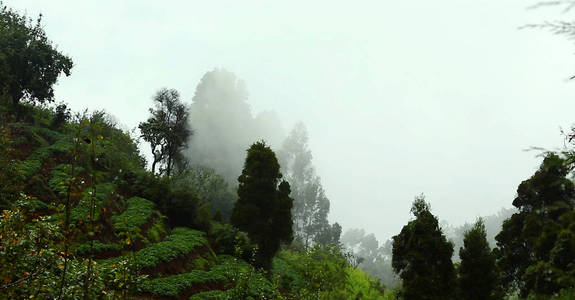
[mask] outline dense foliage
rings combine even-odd
[[[481,217],[468,232],[465,233],[464,242],[464,246],[459,250],[459,254],[461,261],[458,271],[459,291],[459,297],[470,300],[477,299],[477,300],[502,299],[502,294],[498,288],[498,272],[495,265],[496,257],[492,252],[487,241],[485,226]]]
[[[403,281],[403,287],[401,293],[402,297],[407,300],[416,299],[452,299],[455,291],[455,273],[451,258],[453,251],[453,245],[446,238],[439,226],[437,218],[431,214],[429,205],[422,196],[415,199],[411,211],[415,218],[402,228],[401,233],[393,237],[393,256],[392,265]]]
[[[62,72],[69,77],[73,64],[71,59],[59,52],[47,37],[41,23],[41,15],[36,22],[13,11],[0,2],[0,100],[8,99],[14,104],[26,99],[42,102],[55,100],[53,86]]]
[[[53,87],[61,73],[69,75],[73,64],[70,58],[57,51],[42,28],[40,16],[36,22],[0,4],[0,299],[126,299],[131,298],[222,299],[575,299],[575,170],[574,130],[565,136],[571,147],[560,153],[546,152],[538,171],[519,185],[512,209],[455,229],[440,224],[423,197],[416,197],[411,210],[413,217],[393,239],[380,244],[373,234],[355,228],[342,235],[341,225],[328,222],[330,202],[313,165],[305,125],[297,124],[276,155],[268,143],[253,141],[266,137],[276,146],[283,136],[275,114],[266,113],[253,117],[246,101],[248,94],[244,84],[232,73],[219,68],[206,74],[198,85],[189,111],[176,90],[160,89],[155,96],[151,116],[139,126],[143,140],[150,144],[153,160],[149,171],[134,138],[119,126],[112,116],[100,111],[73,114],[65,103],[55,104]],[[453,233],[460,260],[453,264],[453,242],[447,239],[446,231]]]
[[[180,100],[180,95],[176,90],[163,88],[159,90],[154,97],[155,108],[149,109],[151,116],[147,121],[139,124],[139,128],[141,132],[141,137],[150,144],[153,159],[152,164],[152,173],[156,173],[156,166],[159,162],[161,166],[158,173],[165,174],[168,178],[172,173],[175,165],[181,158],[180,152],[185,147],[192,132],[189,128],[188,123],[188,112],[186,107]]]
[[[239,178],[238,198],[231,217],[231,222],[241,230],[247,232],[250,239],[258,245],[256,257],[256,265],[268,270],[271,268],[272,258],[278,250],[282,242],[290,243],[293,238],[291,212],[293,200],[289,197],[290,187],[286,181],[279,182],[281,178],[280,167],[274,152],[263,142],[257,142],[249,148],[242,174]]]
[[[546,156],[538,171],[530,178],[522,182],[517,189],[517,196],[512,204],[520,211],[511,216],[503,225],[502,231],[496,236],[497,244],[498,265],[501,269],[503,284],[509,290],[518,289],[521,296],[526,296],[530,293],[546,295],[552,295],[558,293],[561,289],[574,287],[575,283],[575,266],[574,262],[575,254],[575,186],[572,180],[567,177],[572,169],[571,165],[563,158],[553,153]]]

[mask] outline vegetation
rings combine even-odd
[[[364,229],[349,229],[341,236],[341,241],[344,247],[353,254],[353,259],[352,264],[378,280],[388,288],[397,287],[400,283],[400,279],[394,272],[392,266],[392,241],[388,240],[384,243],[380,243],[376,238],[374,234],[366,234]]]
[[[141,198],[137,197],[133,197],[127,200],[128,207],[122,214],[115,216],[111,218],[114,228],[118,232],[123,232],[128,231],[132,233],[137,233],[140,227],[145,226],[152,217],[154,213],[154,208],[155,204],[148,200]]]
[[[496,259],[490,248],[486,238],[486,233],[485,226],[481,217],[469,231],[465,232],[464,247],[460,248],[459,255],[461,259],[461,263],[458,270],[459,274],[459,297],[466,299],[502,299],[503,296],[498,289],[498,273],[495,265]]]
[[[168,178],[172,173],[175,162],[179,159],[180,151],[184,148],[191,133],[187,123],[188,119],[188,112],[185,106],[181,103],[179,93],[173,89],[168,90],[164,88],[158,91],[154,98],[155,108],[150,109],[151,117],[145,122],[140,123],[139,128],[142,134],[141,137],[150,144],[153,157],[152,166],[152,173],[155,173],[157,164],[160,163],[162,166],[159,171],[160,174],[165,174]]]
[[[69,77],[73,64],[71,59],[57,51],[47,37],[41,23],[41,15],[35,22],[25,16],[20,15],[7,7],[0,1],[0,99],[10,99],[12,103],[16,104],[23,100],[30,100],[40,102],[49,102],[54,101],[54,93],[53,86],[62,72]]]
[[[207,242],[204,236],[204,233],[186,228],[175,228],[172,234],[163,241],[161,242],[152,244],[145,248],[131,254],[136,262],[138,270],[139,269],[153,268],[163,262],[167,262],[190,253],[200,247],[207,246]],[[102,262],[105,263],[115,263],[126,258],[120,257],[115,257]]]
[[[393,239],[382,243],[361,229],[348,230],[342,237],[340,224],[327,222],[331,203],[314,169],[305,126],[298,124],[284,142],[277,156],[268,144],[255,138],[267,135],[264,124],[276,124],[272,116],[251,116],[244,85],[231,73],[220,69],[207,73],[198,86],[189,112],[176,90],[161,89],[155,96],[150,118],[140,124],[141,137],[151,145],[153,160],[149,171],[136,142],[109,114],[99,111],[72,114],[66,104],[49,105],[55,101],[53,87],[61,72],[69,76],[72,60],[55,49],[41,26],[41,17],[35,22],[0,4],[0,299],[117,299],[140,298],[215,299],[575,299],[575,128],[565,136],[569,145],[563,152],[546,152],[538,171],[518,186],[512,209],[455,229],[441,225],[422,195],[413,201],[412,218]],[[446,238],[446,231],[454,231],[460,260],[453,264],[454,243]],[[225,124],[212,125],[211,117],[229,118]],[[243,147],[252,143],[246,154]]]
[[[319,243],[323,245],[335,244],[339,243],[339,239],[342,231],[341,226],[337,223],[330,225],[327,219],[330,207],[330,203],[321,184],[319,176],[317,176],[311,162],[312,156],[308,146],[308,139],[307,130],[303,124],[298,122],[284,142],[280,154],[280,161],[287,180],[290,184],[291,190],[291,195],[294,200],[293,214],[294,232],[297,241],[303,244],[307,247],[315,243]]]
[[[446,238],[439,226],[437,218],[431,214],[429,205],[422,196],[415,198],[411,211],[415,218],[402,228],[401,233],[393,237],[393,256],[392,265],[403,281],[401,295],[405,299],[453,299],[455,290],[455,273],[451,258],[453,251],[453,245]]]
[[[570,274],[575,274],[573,259],[575,255],[575,236],[573,231],[575,224],[575,184],[567,177],[572,169],[566,159],[552,153],[546,156],[538,171],[529,179],[522,182],[517,189],[517,196],[512,204],[520,211],[504,222],[502,230],[496,237],[497,245],[498,264],[502,272],[502,283],[507,290],[518,289],[522,298],[531,293],[538,295],[554,295],[562,289],[573,287],[575,278]]]
[[[264,142],[258,142],[249,147],[243,173],[239,178],[238,199],[232,214],[231,222],[241,230],[247,232],[250,239],[258,245],[255,261],[256,266],[269,270],[271,266],[272,258],[279,249],[281,242],[290,243],[293,237],[291,212],[293,200],[289,197],[290,187],[286,181],[279,182],[282,176],[279,171],[280,167],[273,151]]]

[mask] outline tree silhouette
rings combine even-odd
[[[255,265],[269,270],[271,266],[272,258],[279,249],[281,242],[290,242],[293,238],[291,210],[294,201],[289,197],[290,187],[286,181],[279,182],[282,177],[279,165],[274,152],[263,142],[257,142],[249,148],[242,173],[239,177],[238,198],[231,216],[231,223],[241,230],[247,232],[250,239],[258,245],[258,249],[255,259]]]
[[[403,280],[402,296],[407,300],[415,299],[419,300],[426,299],[453,299],[455,287],[455,273],[451,258],[453,251],[453,246],[446,238],[439,226],[437,218],[431,214],[429,205],[421,195],[414,200],[411,211],[415,218],[402,228],[401,233],[393,237],[393,252],[392,265],[394,270]]]

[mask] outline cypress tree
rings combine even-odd
[[[238,199],[234,207],[231,219],[232,224],[247,233],[251,240],[259,246],[255,258],[255,265],[266,270],[270,269],[273,257],[279,249],[282,242],[289,242],[293,239],[291,210],[293,205],[293,200],[289,197],[290,191],[289,183],[281,180],[280,166],[273,151],[263,142],[257,142],[249,148],[242,173],[239,177]]]
[[[437,218],[431,214],[429,204],[425,202],[424,196],[415,198],[411,211],[415,218],[402,228],[401,233],[393,237],[393,248],[392,267],[399,275],[403,281],[402,296],[404,300],[453,299],[455,287],[455,273],[451,258],[453,251],[453,244],[447,240],[439,226]]]
[[[502,299],[501,294],[497,291],[498,283],[498,276],[495,264],[495,256],[490,249],[489,245],[486,238],[486,232],[483,220],[480,218],[471,229],[464,233],[464,247],[461,247],[459,251],[461,262],[459,269],[459,288],[461,299],[476,300]]]

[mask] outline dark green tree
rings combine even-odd
[[[155,107],[150,109],[151,117],[145,122],[139,123],[139,128],[141,132],[141,136],[146,142],[150,143],[151,150],[153,155],[152,172],[155,173],[157,163],[161,165],[159,172],[161,176],[164,174],[169,177],[174,169],[174,165],[180,157],[180,153],[185,147],[192,132],[188,125],[188,111],[186,107],[180,100],[180,95],[176,90],[163,88],[158,91],[154,98]]]
[[[459,290],[461,299],[476,300],[502,299],[502,295],[499,291],[498,286],[498,274],[495,263],[495,257],[490,248],[486,236],[486,231],[483,219],[480,218],[464,235],[464,246],[460,248],[459,255],[461,262],[459,269]]]
[[[404,299],[409,300],[415,299],[419,300],[430,299],[453,299],[456,284],[454,268],[451,259],[453,251],[453,245],[446,238],[439,226],[437,218],[431,214],[429,205],[422,196],[418,196],[414,201],[411,211],[415,218],[402,228],[401,233],[393,237],[393,252],[392,265],[394,270],[403,279],[403,287],[401,293]]]
[[[519,185],[513,204],[519,211],[504,222],[501,232],[496,236],[497,246],[498,265],[501,270],[502,282],[507,290],[518,289],[522,298],[531,293],[542,295],[553,295],[563,288],[575,286],[575,254],[572,239],[575,228],[574,210],[575,186],[567,176],[573,170],[568,161],[556,154],[550,153],[545,158],[538,171],[530,178]]]
[[[290,185],[285,181],[280,181],[282,177],[279,164],[273,151],[263,142],[257,142],[248,149],[243,171],[239,177],[238,198],[233,210],[231,218],[232,224],[248,234],[249,238],[258,245],[255,261],[256,266],[269,270],[271,266],[273,256],[279,250],[281,242],[290,242],[293,238],[291,212],[293,201],[289,196],[290,192]]]
[[[73,64],[71,59],[57,51],[55,46],[48,39],[41,25],[41,15],[34,21],[9,9],[0,2],[0,99],[9,99],[14,105],[23,100],[29,100],[42,102],[50,102],[54,100],[54,93],[53,86],[62,72],[68,77]]]

